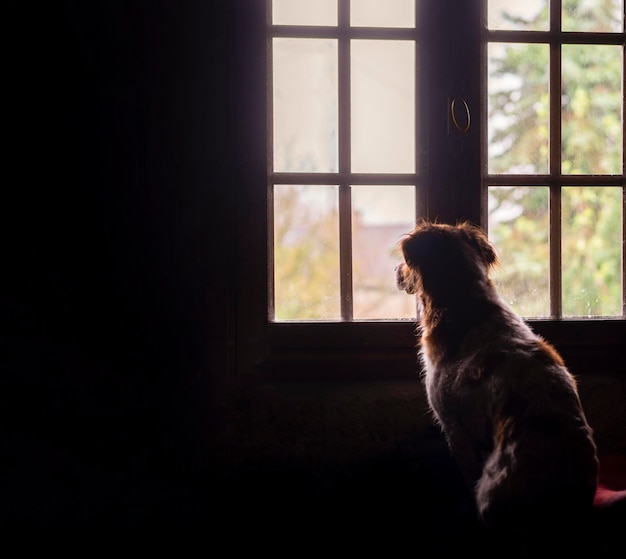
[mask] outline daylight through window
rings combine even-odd
[[[528,317],[614,317],[623,315],[624,157],[624,0],[593,1],[571,0],[532,0],[522,3],[510,0],[489,0],[487,8],[488,27],[486,48],[487,90],[486,114],[488,139],[487,154],[488,224],[490,237],[501,253],[501,264],[496,272],[496,281],[507,300],[521,314]]]
[[[420,211],[416,157],[416,17],[414,0],[394,0],[383,3],[370,0],[335,1],[273,0],[268,14],[270,79],[270,166],[268,193],[272,217],[270,319],[277,321],[300,321],[319,320],[342,321],[415,318],[415,300],[396,290],[393,271],[398,258],[395,248],[402,235],[411,230]]]
[[[422,76],[420,62],[434,55],[422,41],[420,19],[433,6],[412,0],[267,0],[268,103],[268,179],[269,322],[338,322],[412,320],[416,315],[415,300],[395,288],[393,269],[398,260],[397,243],[420,217],[430,217],[427,202],[448,205],[448,199],[428,189],[428,164],[453,164],[449,153],[434,153],[428,134],[433,134],[421,101],[427,76]],[[476,68],[476,79],[481,81],[481,105],[471,108],[473,125],[480,127],[482,194],[482,221],[501,258],[493,277],[504,297],[522,317],[546,319],[624,317],[624,204],[626,185],[624,170],[624,0],[474,0],[484,15],[484,28],[473,42],[482,49],[482,68]],[[442,123],[438,113],[431,123]]]

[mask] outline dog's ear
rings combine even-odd
[[[482,229],[468,222],[465,222],[458,225],[458,228],[465,234],[467,239],[470,244],[484,260],[488,267],[496,265],[498,261],[497,252],[486,236]]]
[[[436,251],[436,243],[438,235],[426,221],[418,224],[414,230],[400,242],[400,247],[405,261],[410,268],[419,268],[423,266],[426,262]]]

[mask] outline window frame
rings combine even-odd
[[[237,275],[235,315],[233,321],[237,381],[266,380],[375,380],[416,379],[419,369],[416,353],[415,321],[410,320],[321,322],[271,322],[268,313],[270,292],[271,264],[266,249],[271,241],[269,179],[269,146],[258,138],[265,136],[269,119],[266,96],[248,96],[249,90],[266,91],[269,75],[266,1],[261,1],[246,15],[245,32],[248,40],[238,46],[240,72],[236,77],[239,91],[238,116],[241,131],[240,154],[249,164],[240,171],[240,187],[238,191],[236,228],[238,262],[245,262]],[[428,154],[427,172],[418,179],[426,181],[426,201],[429,217],[447,222],[465,219],[486,225],[486,191],[482,181],[500,180],[487,176],[485,164],[486,119],[473,117],[471,129],[464,133],[450,125],[449,100],[460,98],[486,115],[485,53],[486,8],[483,0],[459,3],[452,0],[442,0],[437,2],[416,2],[419,40],[417,62],[429,78],[418,98],[416,115],[429,115],[415,126],[424,139],[416,139],[416,147]],[[579,367],[592,367],[619,355],[626,336],[626,320],[618,319],[542,319],[528,320],[531,327],[552,342],[568,361],[574,360]],[[468,49],[459,49],[448,37],[467,43]],[[444,24],[450,30],[445,35],[437,32]],[[439,68],[449,68],[448,76],[441,76]],[[478,80],[471,69],[482,68]],[[454,190],[454,184],[466,185],[461,191]],[[416,175],[421,167],[419,158],[416,162]],[[436,55],[428,58],[423,54],[427,51]]]

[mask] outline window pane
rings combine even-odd
[[[274,288],[276,320],[299,320],[338,319],[340,315],[338,194],[337,186],[315,186],[275,185],[274,190]]]
[[[415,227],[415,194],[413,186],[368,186],[352,186],[353,285],[354,319],[416,318],[416,303],[414,298],[408,296],[396,288],[394,269],[400,260],[397,244],[401,237]]]
[[[489,43],[488,51],[488,172],[492,174],[544,174],[548,172],[549,158],[549,84],[548,79],[549,57],[548,45],[540,44],[515,44]]]
[[[415,173],[415,43],[411,41],[388,41],[354,40],[351,44],[351,98],[352,102],[351,125],[352,151],[352,171],[362,173]]]
[[[623,127],[622,121],[623,101],[622,82],[623,62],[622,47],[614,45],[562,45],[562,79],[563,87],[562,104],[562,173],[567,174],[622,174]]]
[[[280,172],[337,172],[338,146],[338,98],[337,41],[328,39],[304,39],[274,38],[273,43],[273,94],[274,170]]]
[[[546,317],[550,315],[549,289],[549,189],[545,187],[490,187],[488,204],[489,220],[488,227],[490,239],[498,251],[499,263],[493,274],[494,281],[503,299],[509,303],[516,312],[526,317]]]
[[[337,26],[337,0],[273,0],[272,7],[272,19],[274,24],[281,25],[318,25]]]
[[[384,3],[379,0],[351,0],[350,5],[352,26],[391,27],[415,27],[415,0],[385,0]]]
[[[564,316],[622,316],[621,290],[622,248],[622,187],[563,187],[562,192],[562,253],[563,269],[562,292]]]
[[[494,30],[524,30],[545,31],[549,29],[549,4],[548,0],[527,0],[523,3],[518,0],[488,0],[487,7],[487,18],[488,28]]]
[[[623,28],[623,0],[563,0],[562,11],[562,29],[566,31],[589,32],[620,32]]]

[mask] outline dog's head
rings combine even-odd
[[[497,262],[497,253],[482,230],[466,221],[455,226],[422,221],[399,244],[404,261],[396,267],[396,283],[398,288],[410,294],[431,294],[444,291],[451,292],[478,282],[489,281],[489,271]]]

